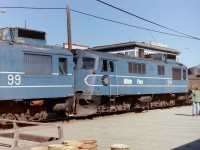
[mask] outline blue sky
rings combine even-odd
[[[108,22],[72,12],[71,11],[72,37],[73,43],[90,46],[96,46],[134,41],[150,43],[150,41],[154,41],[166,44],[171,48],[181,51],[180,59],[182,63],[189,67],[200,64],[200,41],[170,36],[156,33]],[[165,26],[179,31],[200,38],[200,1],[198,0],[143,0],[103,0],[106,2],[121,8],[142,17]],[[6,14],[0,14],[0,28],[7,27],[24,27],[26,19],[27,28],[43,31],[47,32],[48,42],[49,45],[55,45],[57,44],[62,45],[63,42],[67,42],[66,15],[65,10],[35,10],[13,9],[6,9]],[[67,4],[72,9],[118,21],[133,25],[160,31],[174,33],[167,30],[138,19],[102,4],[94,0],[19,0],[8,0],[4,1],[0,0],[0,7],[6,6],[15,7],[19,6],[22,7],[57,7],[65,8]]]

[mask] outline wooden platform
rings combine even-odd
[[[78,140],[94,139],[97,140],[98,150],[110,150],[110,145],[115,144],[126,144],[130,146],[132,150],[184,150],[200,150],[200,117],[191,115],[192,106],[188,106],[186,107],[178,107],[169,109],[159,110],[151,110],[147,112],[139,113],[130,113],[121,115],[117,115],[106,117],[101,117],[90,120],[73,121],[62,123],[64,131],[64,139],[69,140],[77,139]],[[53,136],[57,136],[57,132],[49,129],[45,129],[33,131],[31,129],[27,133],[33,134],[44,133],[44,135]]]

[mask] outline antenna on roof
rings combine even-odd
[[[149,33],[152,38],[156,43],[157,41],[156,39],[151,32],[149,30]]]

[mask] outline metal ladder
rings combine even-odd
[[[112,97],[111,95],[110,100],[110,104],[109,109],[110,107],[110,112],[115,112],[116,110],[115,101],[115,97]]]

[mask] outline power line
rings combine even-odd
[[[73,9],[69,9],[73,12],[88,16],[100,19],[105,21],[109,21],[110,22],[119,24],[131,27],[140,29],[148,31],[150,31],[162,34],[173,36],[184,38],[194,39],[196,40],[200,40],[200,39],[187,36],[185,36],[169,33],[156,30],[146,28],[142,27],[136,26],[129,24],[118,21],[113,20],[101,17],[87,13],[79,11]],[[0,8],[9,9],[25,9],[40,10],[66,10],[66,8],[55,8],[51,7],[53,8],[36,7],[0,7]]]
[[[45,10],[60,10],[65,9],[66,11],[66,8],[52,8],[38,7],[0,7],[0,8],[7,9],[36,9],[40,10],[38,9]]]
[[[184,33],[178,31],[167,27],[154,22],[139,16],[134,14],[122,9],[107,3],[100,0],[95,0],[97,1],[108,6],[118,10],[125,13],[140,19],[144,21],[148,22],[155,25],[169,30],[183,35],[186,36],[190,37],[194,39],[200,40],[200,38],[195,37]]]
[[[156,32],[162,34],[170,35],[173,36],[185,38],[193,39],[195,39],[187,36],[185,36],[174,34],[169,33],[155,30],[141,27],[132,25],[130,24],[125,23],[109,19],[101,17],[86,13],[71,9],[69,9],[73,12],[75,12],[80,14],[85,15],[96,18],[107,21],[123,25],[131,27],[140,29],[149,31]]]

